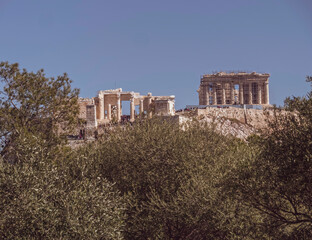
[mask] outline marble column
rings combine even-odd
[[[209,82],[205,89],[205,105],[210,105],[209,96]]]
[[[150,97],[148,97],[148,117],[151,118],[152,118],[152,98]]]
[[[265,104],[269,104],[269,86],[268,82],[265,82],[264,86],[265,96],[266,100],[265,98]]]
[[[239,83],[239,104],[244,104],[244,94],[243,83]]]
[[[130,120],[132,123],[135,119],[135,109],[134,98],[135,97],[131,96],[130,101]]]
[[[202,105],[209,105],[209,86],[205,86],[204,91],[204,104]]]
[[[103,120],[105,115],[104,108],[104,95],[101,93],[100,92],[98,96],[99,102],[99,115],[98,119],[100,120]]]
[[[264,84],[260,83],[257,83],[258,91],[258,97],[257,102],[258,104],[262,104],[262,85]]]
[[[140,99],[140,106],[139,104],[140,116],[142,119],[144,111],[144,107],[143,103],[144,105],[143,99]]]
[[[108,104],[107,117],[109,121],[112,119],[111,112],[111,104]]]
[[[222,92],[222,105],[225,105],[226,103],[225,89],[225,85],[223,82],[221,86],[222,86],[222,90],[221,88]]]
[[[117,94],[117,121],[120,122],[121,120],[121,98],[120,94]]]
[[[105,107],[105,96],[103,93],[103,119],[105,119],[106,118],[105,113],[106,108]]]
[[[213,83],[213,94],[212,92],[213,96],[213,105],[217,105],[217,96],[216,85],[217,84]]]
[[[249,105],[253,104],[252,99],[252,83],[249,83],[248,88],[249,95],[248,100],[248,104],[251,104]]]
[[[234,99],[235,101],[234,96],[234,84],[232,83],[230,83],[230,104],[234,105],[232,104],[234,104]]]

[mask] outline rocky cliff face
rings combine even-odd
[[[231,135],[242,139],[246,139],[250,135],[258,133],[260,130],[264,130],[266,127],[266,119],[274,114],[271,110],[244,109],[238,108],[232,108],[216,108],[196,109],[191,115],[197,118],[200,122],[204,123],[208,123],[215,126],[216,130],[225,135]]]
[[[222,117],[213,118],[209,116],[200,116],[199,122],[203,122],[208,123],[214,126],[217,131],[224,135],[231,135],[237,137],[241,139],[247,139],[247,137],[253,134],[257,133],[257,129],[253,127],[250,125],[240,122],[235,119],[229,119]]]

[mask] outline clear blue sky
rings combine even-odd
[[[0,0],[0,61],[19,62],[21,67],[34,71],[44,68],[48,76],[57,76],[67,71],[75,87],[80,88],[82,97],[94,97],[98,90],[110,89],[116,86],[128,91],[132,90],[145,94],[150,91],[155,95],[176,95],[176,109],[181,108],[188,104],[198,104],[197,91],[201,75],[219,70],[246,70],[270,73],[270,102],[278,105],[282,104],[285,97],[290,95],[303,96],[310,88],[305,81],[305,75],[312,75],[312,0],[306,0],[181,0],[113,0],[109,1],[101,0],[55,0],[51,1],[35,0]]]

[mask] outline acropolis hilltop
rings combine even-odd
[[[100,125],[112,122],[134,121],[138,118],[149,118],[155,115],[171,117],[176,116],[175,105],[175,96],[153,96],[151,92],[144,96],[137,92],[131,91],[124,91],[120,88],[116,89],[106,90],[99,91],[96,97],[79,99],[80,113],[80,118],[85,119],[87,123],[87,127],[96,127]],[[237,109],[236,111],[240,112],[239,108],[245,108],[252,109],[254,105],[260,108],[269,106],[269,80],[270,74],[266,73],[246,72],[226,72],[222,71],[214,73],[203,75],[200,80],[200,85],[198,91],[199,101],[199,105],[187,105],[187,107],[198,109],[206,108],[206,111],[197,111],[197,114],[207,114],[212,111],[215,112],[212,108],[227,108],[231,106]],[[123,101],[129,101],[130,107],[130,116],[123,115]],[[239,114],[246,114],[246,111],[241,113]],[[179,112],[178,116],[181,116],[181,112]]]

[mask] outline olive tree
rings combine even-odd
[[[52,147],[61,142],[60,135],[66,133],[74,125],[77,120],[78,108],[77,102],[79,90],[71,88],[71,82],[66,73],[56,78],[48,78],[42,69],[36,72],[28,72],[26,69],[20,70],[18,63],[10,64],[7,62],[0,62],[0,81],[2,88],[0,91],[0,138],[1,144],[0,148],[2,156],[7,159],[17,160],[13,150],[26,138],[40,138],[41,144]]]
[[[63,150],[57,157],[52,154],[46,155],[47,150],[41,145],[37,145],[36,150],[28,153],[24,161],[14,165],[0,159],[0,239],[123,239],[124,219],[124,201],[119,191],[115,188],[114,184],[108,181],[91,168],[87,159],[78,155],[70,150]],[[24,141],[24,148],[32,147],[33,143]]]
[[[125,197],[127,201],[125,239],[233,239],[234,231],[230,225],[238,202],[228,200],[226,195],[222,193],[219,184],[225,173],[230,170],[237,159],[244,157],[245,144],[237,139],[220,135],[208,126],[204,126],[196,122],[190,125],[183,130],[176,124],[155,118],[117,129],[103,136],[96,144],[90,145],[80,150],[80,155],[88,157],[90,168],[97,170],[101,176],[115,183],[117,187]]]
[[[268,119],[268,130],[259,137],[253,138],[249,143],[259,150],[249,161],[243,162],[237,167],[237,171],[229,178],[228,184],[245,205],[252,207],[260,217],[255,222],[261,229],[260,231],[266,233],[268,238],[287,239],[311,239],[312,235],[312,143],[312,90],[304,97],[290,97],[285,100],[285,109],[275,109],[273,117]],[[311,82],[312,78],[307,76],[307,81]]]

